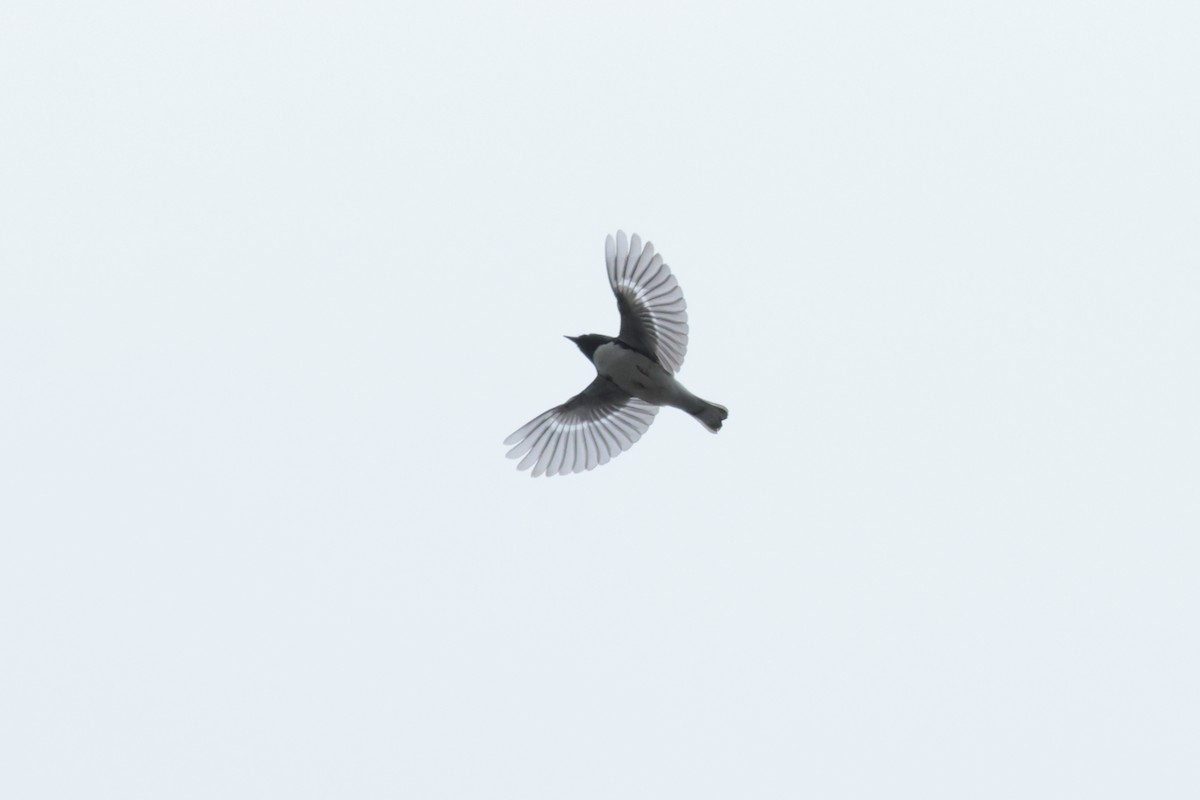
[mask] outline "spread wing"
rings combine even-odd
[[[628,344],[656,358],[662,366],[672,372],[679,371],[686,354],[689,330],[685,302],[682,291],[668,267],[648,241],[643,248],[639,235],[634,234],[631,242],[627,242],[624,231],[618,231],[615,242],[611,235],[606,238],[606,260],[610,284],[616,296],[621,319],[619,338]]]
[[[523,458],[517,468],[523,470],[533,466],[532,476],[566,474],[592,469],[599,464],[604,464],[633,445],[650,426],[659,408],[629,395],[605,378],[597,377],[584,391],[562,404],[545,412],[524,425],[505,440],[505,445],[516,445],[506,454],[510,458]]]

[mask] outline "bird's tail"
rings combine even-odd
[[[687,410],[712,433],[716,433],[721,429],[723,422],[728,416],[728,410],[723,406],[696,398],[697,402],[696,407]]]

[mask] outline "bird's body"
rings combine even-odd
[[[591,358],[599,376],[605,378],[632,396],[656,406],[668,406],[675,407],[694,415],[714,433],[720,428],[725,415],[719,415],[720,419],[706,418],[705,412],[711,407],[724,408],[700,399],[687,390],[675,377],[649,356],[640,352],[618,339],[613,339],[598,346]]]
[[[638,352],[617,338],[598,347],[592,357],[597,373],[633,396],[655,405],[676,405],[682,398],[683,388],[674,377],[648,356]]]
[[[508,456],[522,459],[519,469],[533,467],[533,476],[563,474],[591,469],[627,449],[647,430],[660,406],[672,406],[691,414],[715,434],[729,413],[724,407],[696,397],[672,375],[682,363],[687,346],[688,332],[686,305],[674,276],[648,241],[643,249],[636,233],[630,243],[620,231],[615,241],[610,235],[606,242],[606,258],[610,283],[617,298],[622,329],[616,338],[593,333],[570,338],[597,368],[597,378],[580,394],[535,418],[504,441],[514,446]]]

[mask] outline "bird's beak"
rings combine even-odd
[[[573,342],[577,342],[578,337],[568,336],[570,335],[564,335],[564,337]]]

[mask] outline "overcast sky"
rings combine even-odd
[[[1199,797],[1200,609],[1200,9],[1192,2],[470,4],[466,3],[9,3],[0,7],[0,767],[0,796],[15,798],[1018,798]],[[532,480],[504,458],[503,438],[527,420],[581,390],[595,373],[564,334],[618,331],[604,265],[604,237],[620,228],[653,241],[681,282],[692,322],[683,383],[731,411],[719,436],[668,408],[633,449],[592,473]]]

